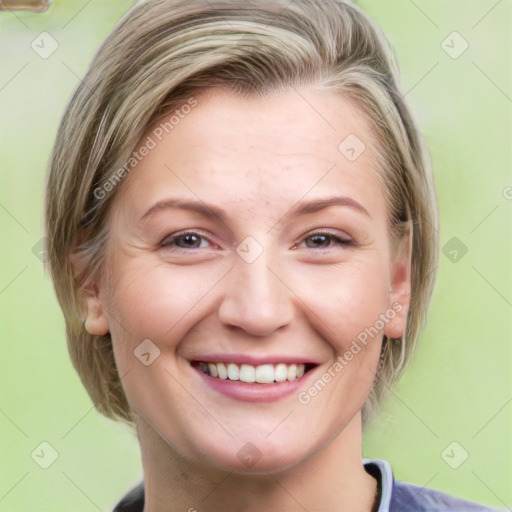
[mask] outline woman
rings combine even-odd
[[[435,491],[395,481],[388,462],[361,460],[362,427],[408,363],[426,316],[437,263],[437,206],[430,166],[421,138],[397,87],[397,72],[384,36],[358,8],[339,0],[307,2],[261,1],[159,1],[142,2],[129,12],[107,38],[69,104],[60,127],[51,163],[47,194],[48,263],[66,320],[70,356],[99,412],[135,425],[141,448],[145,481],[118,504],[116,511],[345,510],[355,511],[490,510]]]

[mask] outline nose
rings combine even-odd
[[[294,314],[294,295],[280,274],[278,267],[268,260],[265,250],[255,261],[249,263],[240,257],[236,256],[234,267],[228,274],[222,301],[218,310],[219,319],[224,325],[241,329],[247,333],[256,336],[268,336],[277,330],[290,324]]]

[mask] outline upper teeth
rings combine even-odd
[[[275,365],[271,364],[264,364],[255,366],[250,364],[222,363],[210,363],[200,362],[199,366],[203,372],[208,374],[213,377],[251,383],[270,383],[277,382],[292,381],[305,374],[305,364],[290,364],[280,363]]]

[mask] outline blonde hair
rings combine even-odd
[[[429,160],[420,136],[398,86],[398,73],[389,45],[380,31],[360,9],[342,0],[289,1],[281,0],[208,0],[150,0],[138,4],[125,15],[102,44],[83,79],[74,92],[61,121],[49,167],[46,202],[47,263],[65,319],[68,347],[72,361],[97,409],[106,416],[133,422],[133,417],[116,368],[110,335],[92,336],[84,328],[83,291],[86,284],[105,271],[104,258],[109,225],[108,218],[109,208],[120,187],[113,186],[120,177],[119,172],[149,127],[205,88],[221,87],[242,95],[265,95],[292,86],[309,85],[342,94],[357,104],[372,123],[380,151],[381,177],[389,207],[389,225],[396,228],[409,220],[412,224],[412,289],[406,336],[398,340],[383,339],[381,369],[365,405],[363,416],[366,421],[389,388],[401,374],[410,358],[425,319],[433,287],[438,254],[437,204]],[[71,261],[72,254],[77,264],[74,270]]]

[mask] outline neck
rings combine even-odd
[[[259,511],[306,510],[372,512],[377,483],[364,469],[361,453],[362,439],[361,419],[358,414],[350,424],[327,445],[306,459],[285,470],[260,474],[243,474],[224,471],[198,461],[183,458],[155,432],[153,428],[140,417],[137,425],[145,480],[145,512],[159,512],[173,510],[212,512]]]

